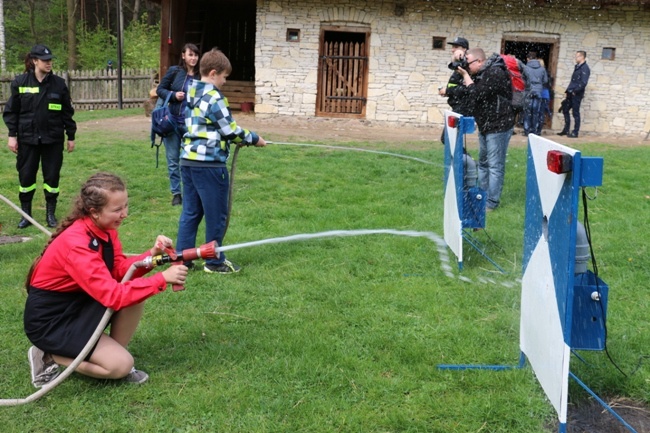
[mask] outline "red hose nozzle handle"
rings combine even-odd
[[[174,263],[176,265],[195,260],[199,258],[208,259],[219,257],[219,253],[217,250],[217,245],[216,240],[208,243],[204,244],[197,248],[192,248],[181,251],[180,253],[176,255]],[[172,287],[173,291],[185,290],[183,285],[173,285]]]

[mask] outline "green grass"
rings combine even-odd
[[[519,352],[519,304],[525,192],[526,149],[510,148],[502,207],[488,216],[487,230],[477,233],[490,255],[509,272],[503,276],[477,253],[466,247],[463,271],[441,259],[435,244],[427,239],[381,235],[322,239],[260,246],[230,251],[228,257],[244,267],[240,274],[228,276],[191,272],[185,292],[168,291],[149,300],[143,320],[130,347],[138,366],[152,376],[145,386],[130,386],[73,376],[36,403],[0,409],[1,431],[214,432],[547,432],[555,416],[530,367],[509,372],[437,370],[439,363],[517,364]],[[226,245],[296,234],[333,230],[384,229],[430,231],[442,235],[442,146],[436,142],[427,147],[354,142],[346,145],[400,153],[436,162],[432,165],[367,153],[273,145],[264,149],[244,148],[239,155],[232,217]],[[620,376],[601,352],[583,354],[589,365],[572,358],[572,370],[600,395],[622,395],[647,402],[650,365],[645,359],[650,342],[647,314],[648,248],[645,236],[650,211],[649,147],[623,148],[601,143],[576,146],[587,156],[605,157],[604,183],[589,206],[592,234],[601,277],[609,286],[608,351],[629,377]],[[180,208],[171,206],[165,168],[154,169],[154,153],[145,137],[107,138],[104,132],[88,132],[73,154],[65,155],[59,216],[63,215],[82,181],[97,170],[110,170],[123,176],[129,187],[130,215],[120,230],[125,251],[137,253],[149,248],[159,232],[175,238]],[[2,271],[0,313],[0,398],[23,398],[32,393],[26,354],[29,344],[22,330],[23,279],[33,257],[41,250],[47,238],[33,227],[19,232],[16,213],[4,204],[0,209],[3,235],[32,235],[30,242],[0,246]],[[0,175],[0,194],[17,201],[15,158],[5,148]],[[78,122],[125,113],[109,112],[78,113]],[[39,191],[35,199],[35,218],[44,221],[44,200]],[[587,398],[581,389],[571,385],[571,400]],[[454,277],[445,276],[444,264],[451,266]]]

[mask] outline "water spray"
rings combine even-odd
[[[372,150],[368,149],[342,146],[328,145],[307,143],[277,142],[266,140],[266,144],[277,145],[325,148],[338,150],[342,150],[371,153],[395,157],[411,160],[426,164],[442,167],[442,164],[437,163],[419,158],[406,155],[389,152]],[[226,221],[225,225],[224,234],[222,238],[222,243],[229,226],[232,206],[233,188],[237,164],[238,153],[241,147],[251,146],[247,144],[239,144],[235,146],[231,163],[230,172],[230,179]]]
[[[283,145],[293,146],[314,147],[353,151],[371,153],[395,157],[412,160],[426,164],[439,166],[442,167],[442,164],[437,163],[419,158],[406,155],[383,151],[377,151],[369,149],[350,147],[342,146],[328,145],[305,143],[279,142],[273,142],[267,140],[266,143],[268,144]]]

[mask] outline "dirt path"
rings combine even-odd
[[[356,141],[365,141],[373,143],[381,143],[384,148],[387,143],[416,148],[427,148],[433,144],[440,145],[441,125],[412,125],[402,126],[386,125],[378,122],[354,119],[342,119],[296,116],[276,116],[266,119],[247,113],[235,112],[234,117],[239,125],[259,133],[268,140],[276,141],[305,142],[329,144]],[[148,137],[150,129],[150,118],[142,115],[92,121],[79,123],[79,134],[81,138],[84,130],[102,130],[123,132],[136,137]],[[570,146],[575,143],[587,143],[594,142],[615,144],[622,147],[635,146],[650,146],[650,140],[644,140],[644,137],[632,136],[627,137],[591,134],[575,139],[557,136],[554,131],[548,130],[544,136],[556,142]],[[511,146],[526,146],[527,138],[518,133],[512,137]],[[473,144],[477,142],[476,133],[467,136],[468,143]]]

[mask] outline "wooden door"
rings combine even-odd
[[[369,31],[363,30],[335,27],[322,28],[320,44],[316,115],[327,117],[339,117],[364,118],[367,98],[368,68],[368,51]]]

